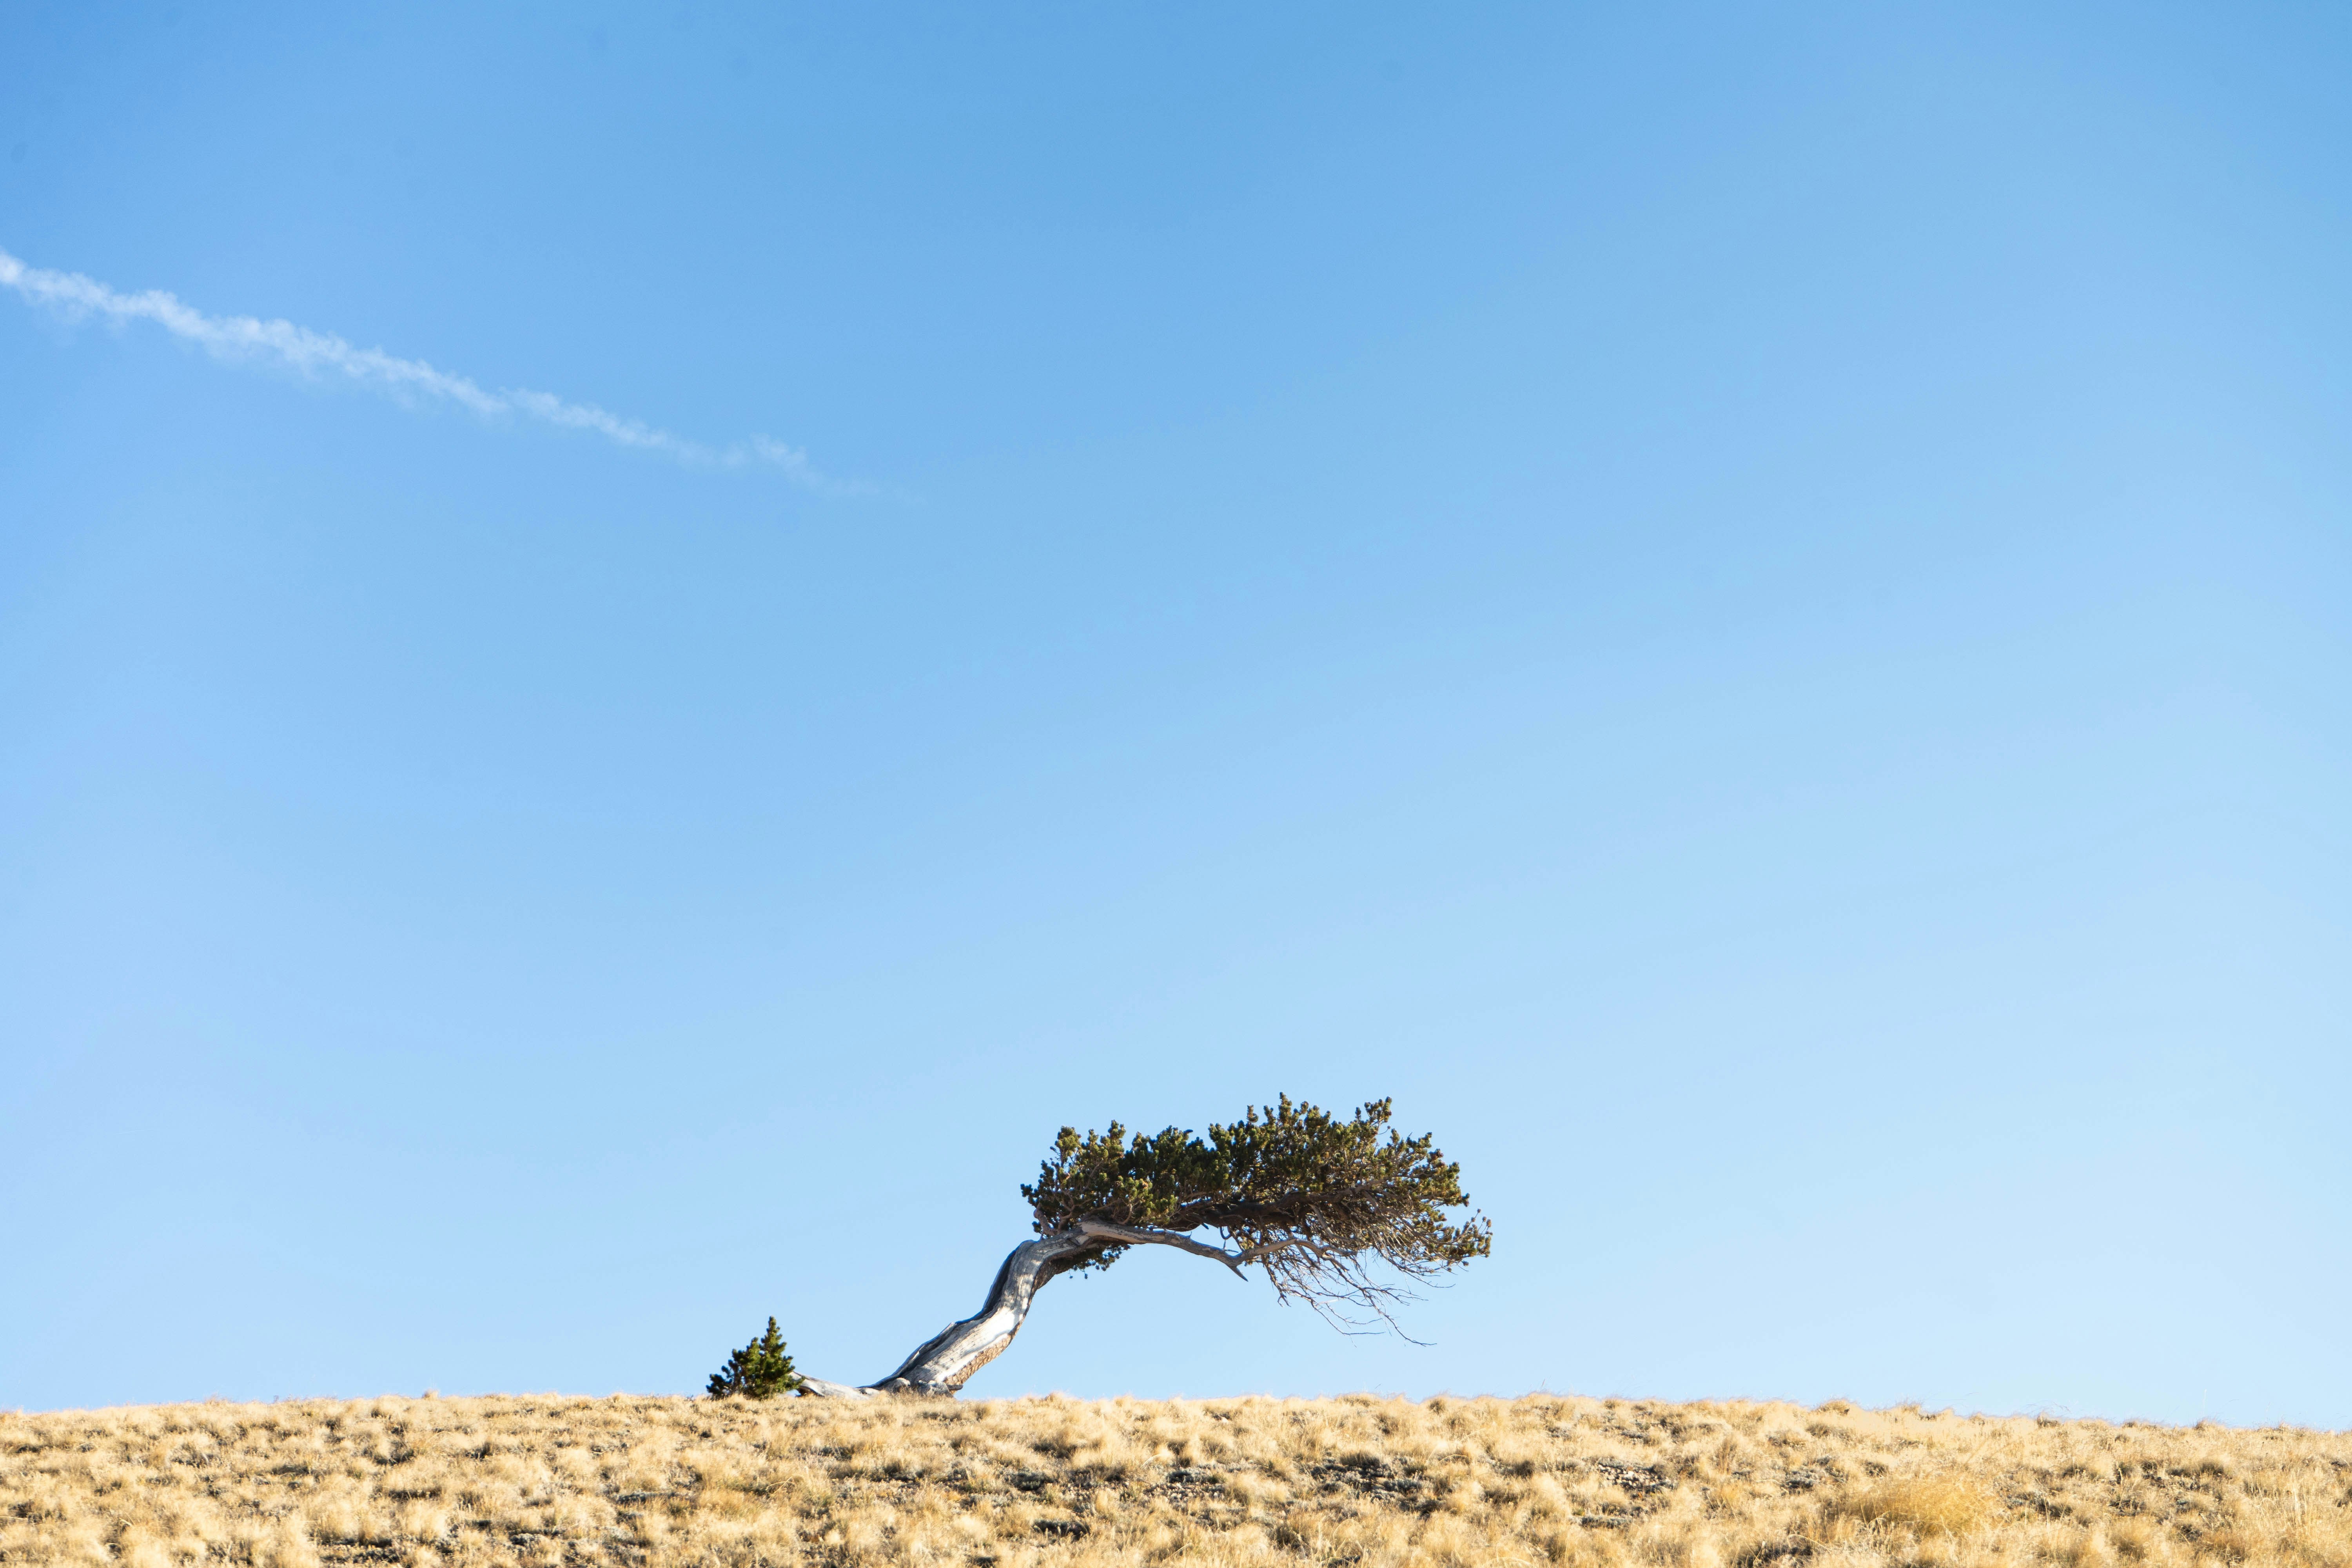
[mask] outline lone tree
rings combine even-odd
[[[1344,1330],[1394,1323],[1391,1309],[1410,1296],[1409,1285],[1489,1254],[1491,1226],[1480,1214],[1449,1221],[1446,1211],[1466,1207],[1457,1164],[1446,1161],[1428,1135],[1407,1139],[1390,1128],[1391,1101],[1371,1101],[1345,1120],[1284,1096],[1276,1108],[1250,1108],[1236,1124],[1211,1126],[1206,1139],[1177,1128],[1131,1139],[1117,1121],[1102,1133],[1063,1128],[1035,1182],[1020,1189],[1032,1208],[1036,1238],[1018,1245],[1004,1260],[981,1310],[923,1343],[892,1373],[874,1384],[851,1386],[803,1377],[803,1395],[861,1398],[882,1393],[952,1394],[979,1369],[1010,1347],[1038,1289],[1060,1273],[1108,1267],[1133,1245],[1163,1245],[1216,1260],[1241,1276],[1246,1265],[1261,1266],[1282,1300],[1301,1300]],[[1216,1235],[1223,1247],[1195,1238],[1202,1230]],[[1395,1281],[1372,1272],[1382,1264]]]

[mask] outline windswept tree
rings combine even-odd
[[[1457,1220],[1448,1213],[1467,1207],[1457,1164],[1445,1160],[1428,1134],[1408,1139],[1390,1128],[1391,1101],[1371,1101],[1347,1120],[1284,1096],[1276,1108],[1250,1108],[1238,1123],[1211,1126],[1206,1138],[1175,1128],[1132,1139],[1117,1121],[1101,1133],[1063,1128],[1035,1182],[1020,1189],[1032,1207],[1035,1238],[1018,1245],[1003,1261],[980,1310],[921,1344],[890,1375],[872,1384],[852,1386],[803,1377],[803,1395],[861,1398],[880,1393],[953,1394],[978,1370],[1010,1347],[1038,1289],[1060,1273],[1108,1267],[1133,1246],[1163,1245],[1222,1263],[1237,1273],[1260,1267],[1283,1301],[1302,1301],[1344,1330],[1389,1323],[1412,1286],[1490,1252],[1490,1226],[1475,1211]]]

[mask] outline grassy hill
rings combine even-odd
[[[885,1401],[870,1404],[518,1396],[187,1405],[0,1415],[0,1563],[271,1568],[391,1563],[419,1568],[920,1563],[975,1568],[1168,1562],[1291,1564],[1626,1563],[1681,1564],[2142,1563],[2352,1564],[2352,1436],[2290,1429],[2181,1428],[1748,1403],[1673,1405],[1548,1397],[1500,1400]]]

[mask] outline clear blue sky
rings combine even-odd
[[[1057,1285],[973,1394],[1581,1390],[2352,1426],[2352,24],[2339,6],[100,6],[22,4],[0,11],[0,247],[30,267],[299,326],[497,388],[534,388],[707,445],[782,441],[836,485],[764,463],[704,463],[279,363],[0,293],[0,1406],[406,1391],[689,1390],[773,1312],[806,1370],[870,1378],[977,1300],[1027,1218],[1016,1193],[1061,1123],[1200,1126],[1283,1091],[1342,1107],[1383,1095],[1462,1163],[1496,1250],[1410,1319],[1429,1347],[1349,1337],[1172,1252]]]

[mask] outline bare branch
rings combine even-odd
[[[1196,1255],[1221,1261],[1240,1277],[1243,1265],[1256,1259],[1256,1251],[1230,1252],[1199,1242],[1178,1232],[1158,1229],[1139,1229],[1091,1219],[1080,1219],[1071,1227],[1077,1235],[1125,1245],[1153,1244],[1170,1246]]]

